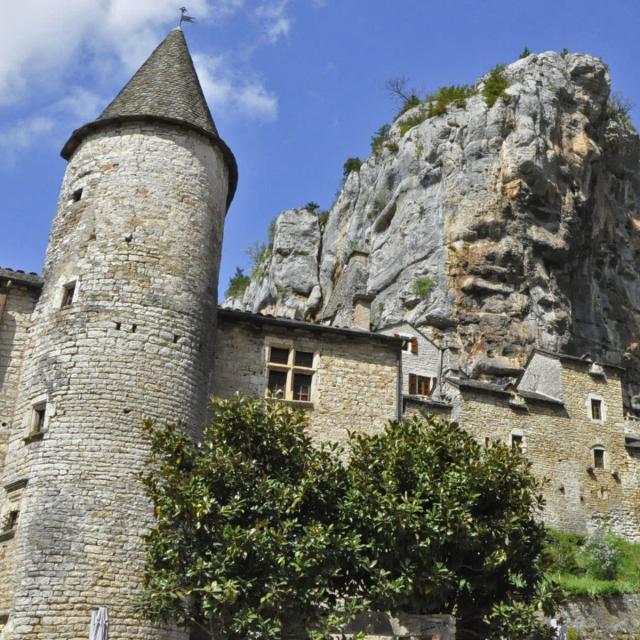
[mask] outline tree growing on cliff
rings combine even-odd
[[[144,611],[154,619],[196,625],[207,639],[280,638],[287,625],[295,623],[298,637],[326,638],[338,622],[366,606],[382,611],[417,613],[453,613],[458,619],[462,638],[547,638],[549,632],[534,617],[536,606],[549,603],[540,563],[545,528],[534,518],[541,505],[539,486],[521,453],[499,444],[484,449],[454,423],[430,418],[391,422],[379,436],[353,435],[348,459],[340,449],[314,446],[305,432],[305,415],[279,402],[240,398],[213,404],[213,419],[196,446],[178,426],[149,426],[152,456],[144,481],[155,510],[155,525],[147,538],[148,564],[144,580]]]

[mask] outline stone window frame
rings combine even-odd
[[[64,311],[69,309],[75,305],[78,299],[80,288],[80,279],[78,275],[69,275],[58,279],[53,301],[53,306],[59,310]],[[67,302],[66,297],[70,289],[73,289],[73,293],[71,299]]]
[[[29,444],[33,442],[41,440],[48,431],[50,418],[52,414],[52,407],[48,400],[48,396],[44,394],[33,399],[30,404],[29,409],[25,418],[25,433],[24,440],[25,444]],[[44,409],[44,415],[41,419],[40,412]]]
[[[512,448],[518,448],[522,452],[526,451],[526,440],[524,432],[522,429],[512,429],[509,436],[509,446]],[[515,443],[519,441],[519,445]]]
[[[319,360],[319,353],[316,347],[305,342],[279,339],[268,339],[265,344],[264,354],[265,362],[265,396],[270,398],[269,381],[270,371],[278,371],[286,373],[285,397],[277,399],[287,402],[307,407],[312,407],[316,398],[316,385]],[[311,376],[311,384],[309,400],[301,400],[293,398],[294,386],[294,376],[297,373]],[[271,349],[286,349],[288,354],[287,364],[271,362]],[[296,352],[312,353],[312,367],[306,367],[295,364],[295,356]]]
[[[606,423],[608,414],[608,407],[602,395],[595,393],[589,393],[585,402],[585,407],[588,419],[593,423],[598,424],[602,424]],[[599,402],[600,418],[593,418],[592,405],[594,401]]]
[[[590,465],[594,471],[600,469],[598,470],[604,471],[609,468],[609,455],[605,446],[601,442],[593,445],[590,449]],[[596,456],[596,452],[602,452],[602,465],[597,464]]]
[[[11,539],[15,536],[19,523],[22,510],[22,502],[24,494],[24,490],[27,484],[27,479],[22,479],[4,486],[6,495],[0,515],[0,543]],[[7,522],[9,518],[12,522]]]

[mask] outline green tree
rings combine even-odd
[[[151,443],[149,465],[143,479],[154,506],[155,525],[147,537],[148,563],[144,580],[143,612],[159,621],[175,620],[183,626],[196,626],[203,637],[219,639],[280,638],[288,623],[294,624],[301,637],[327,637],[327,628],[336,625],[344,610],[355,606],[355,601],[339,599],[350,589],[352,567],[357,567],[359,546],[357,535],[338,526],[338,506],[345,492],[346,472],[337,451],[328,447],[314,447],[304,431],[305,415],[278,402],[238,397],[213,402],[213,418],[204,431],[201,444],[195,445],[184,430],[177,425],[157,426],[146,424]]]
[[[484,449],[467,433],[454,423],[433,418],[414,419],[390,423],[382,434],[373,436],[353,435],[348,490],[343,505],[343,521],[348,530],[357,532],[364,544],[366,572],[359,579],[374,609],[422,614],[451,613],[457,616],[461,638],[547,637],[548,632],[534,616],[535,608],[544,604],[550,613],[552,600],[546,586],[541,562],[545,539],[545,529],[536,517],[543,504],[539,491],[542,484],[530,473],[530,465],[519,452],[499,443]]]
[[[250,283],[250,277],[244,274],[244,270],[237,266],[234,274],[230,279],[227,289],[225,293],[225,297],[235,297],[243,294],[249,285]]]

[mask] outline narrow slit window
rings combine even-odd
[[[604,461],[604,449],[593,449],[594,464],[594,468],[599,469],[604,469],[605,466]]]
[[[514,449],[521,450],[523,445],[523,436],[518,434],[512,434],[511,437],[511,443],[512,449]]]
[[[46,415],[46,403],[41,403],[32,407],[31,433],[35,434],[37,433],[41,433],[44,431]]]
[[[72,194],[72,201],[74,202],[78,202],[81,200],[83,192],[82,188],[78,189],[76,189]]]
[[[3,526],[3,531],[9,531],[15,529],[19,516],[19,510],[12,510],[7,513],[4,519]]]
[[[64,285],[63,290],[63,294],[62,299],[61,308],[65,308],[69,307],[73,304],[75,295],[76,285],[76,281]]]
[[[600,399],[596,399],[592,398],[591,401],[591,415],[592,419],[597,420],[602,420],[602,402]]]

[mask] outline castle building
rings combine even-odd
[[[352,309],[341,309],[352,329],[216,308],[219,265],[225,216],[236,187],[237,171],[233,155],[218,134],[201,89],[181,29],[173,29],[100,117],[75,131],[61,152],[68,163],[52,228],[42,277],[0,268],[0,640],[86,639],[93,608],[108,607],[112,640],[187,640],[185,630],[159,627],[141,618],[135,609],[144,565],[144,535],[153,517],[139,478],[147,452],[141,426],[144,419],[185,422],[196,439],[205,419],[208,396],[273,393],[306,411],[312,435],[344,443],[350,431],[377,432],[390,420],[425,412],[456,419],[485,445],[496,439],[524,449],[537,474],[548,478],[546,520],[556,526],[586,532],[607,514],[616,529],[631,539],[639,539],[640,430],[622,414],[622,370],[586,359],[535,350],[515,385],[470,378],[458,368],[455,347],[435,344],[418,328],[406,323],[371,333],[369,300],[365,294],[354,299]]]

